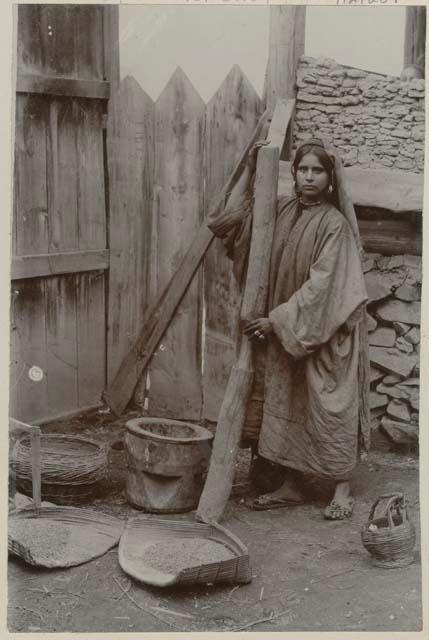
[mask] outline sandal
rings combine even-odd
[[[293,500],[289,498],[282,498],[268,494],[262,494],[248,504],[249,507],[255,510],[267,510],[279,508],[288,507],[298,506],[304,504],[304,500]]]
[[[353,506],[354,502],[352,496],[339,501],[333,499],[329,505],[326,508],[324,512],[324,518],[328,520],[342,520],[351,518],[353,511]]]

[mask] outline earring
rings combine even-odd
[[[328,188],[328,193],[331,195],[333,192],[333,187],[331,183]]]

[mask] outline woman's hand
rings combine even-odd
[[[248,154],[247,158],[246,165],[249,170],[251,174],[256,170],[257,157],[259,149],[263,146],[269,145],[269,141],[264,140],[260,140],[255,143],[251,148]]]
[[[268,317],[264,317],[248,322],[244,327],[244,334],[250,339],[260,340],[261,342],[273,333],[273,328],[271,322]]]

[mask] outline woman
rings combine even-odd
[[[284,481],[280,488],[271,493],[260,495],[253,503],[254,509],[268,509],[304,503],[301,481],[302,474],[335,481],[335,493],[324,514],[327,519],[343,519],[351,516],[353,505],[350,488],[350,477],[356,463],[359,447],[367,450],[369,427],[367,397],[366,292],[358,247],[351,225],[338,208],[338,186],[344,194],[343,186],[337,184],[336,158],[328,153],[320,140],[309,140],[297,150],[292,167],[296,196],[279,200],[271,258],[268,308],[266,316],[247,323],[244,333],[255,342],[255,378],[247,423],[247,434],[258,438],[258,452],[261,457],[282,467]],[[259,143],[250,155],[246,168],[230,195],[222,215],[208,223],[213,232],[223,238],[228,254],[234,261],[234,272],[239,282],[243,282],[251,231],[251,188]]]

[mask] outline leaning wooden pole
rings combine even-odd
[[[424,72],[425,60],[426,34],[426,12],[427,10],[425,6],[408,6],[404,9],[406,13],[404,39],[404,50],[403,67],[405,68],[411,65],[418,65]]]
[[[252,345],[248,338],[243,334],[238,358],[231,372],[219,416],[208,475],[197,511],[197,519],[204,522],[213,522],[221,519],[232,487],[236,456],[243,428],[253,380]],[[240,315],[241,326],[247,321],[265,316],[268,290],[270,260],[276,213],[279,163],[279,147],[269,146],[261,148],[258,154],[255,187],[255,197],[252,232],[247,275]]]
[[[306,7],[290,5],[286,6],[270,6],[269,54],[264,88],[266,107],[272,110],[278,99],[292,99],[296,97],[296,73],[300,57],[304,54],[305,42]]]
[[[39,427],[27,424],[12,418],[9,418],[9,428],[10,432],[17,431],[29,434],[31,446],[31,461],[32,483],[32,487],[33,505],[36,509],[40,509],[41,505],[41,431]]]

